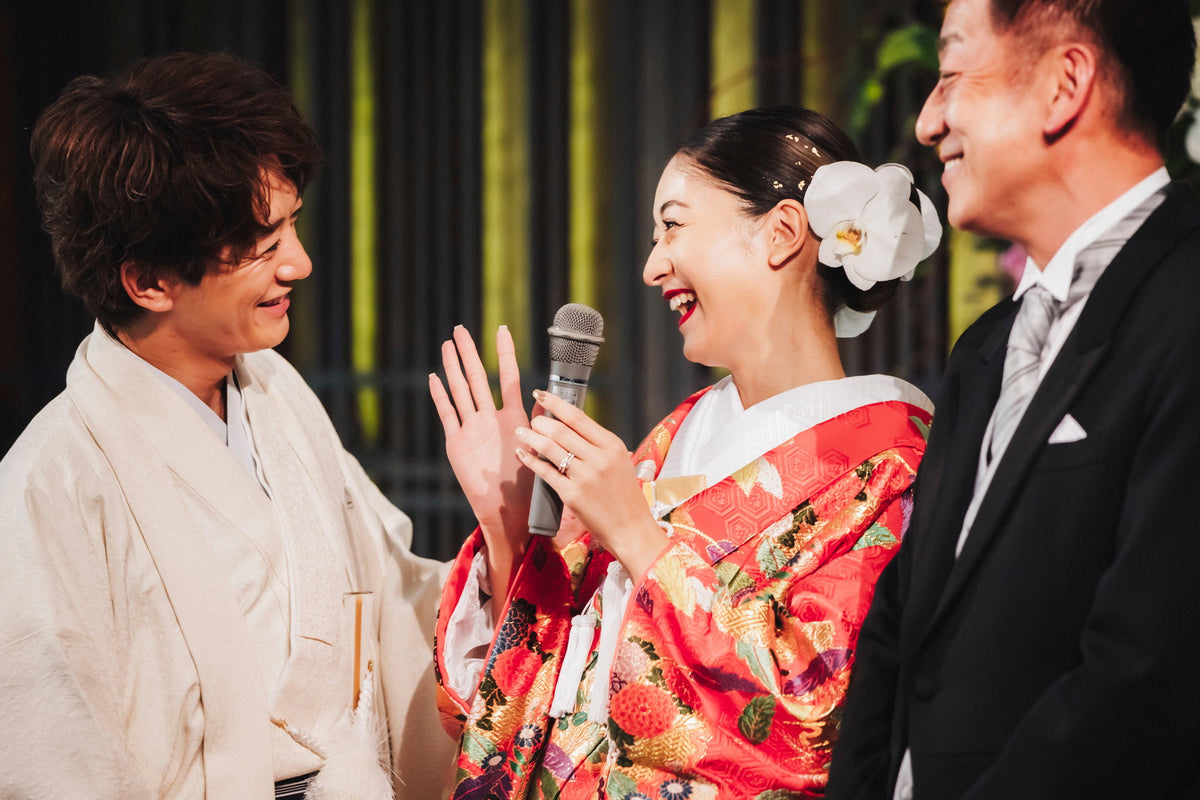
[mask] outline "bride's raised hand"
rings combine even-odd
[[[454,328],[453,339],[442,343],[442,358],[447,386],[434,373],[429,376],[430,393],[445,433],[447,458],[487,540],[494,592],[507,587],[509,562],[519,558],[528,540],[528,514],[533,476],[515,455],[517,429],[530,425],[523,403],[513,338],[505,325],[496,332],[501,407],[497,409],[478,350],[468,331],[461,325]]]

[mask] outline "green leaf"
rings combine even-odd
[[[749,666],[752,673],[762,685],[770,686],[774,684],[774,661],[768,648],[757,647],[743,640],[737,640],[735,647],[736,654]]]
[[[746,739],[755,745],[760,744],[768,738],[777,704],[775,698],[769,695],[762,695],[754,698],[750,701],[739,716],[738,723],[739,730]]]
[[[772,789],[763,792],[757,795],[753,800],[802,800],[803,794],[781,789]]]
[[[504,694],[498,686],[493,675],[489,673],[481,682],[478,691],[488,704],[494,706],[502,706],[506,704],[507,700]]]
[[[628,776],[618,771],[612,770],[607,779],[606,793],[609,797],[622,799],[637,791],[637,786],[635,781]]]
[[[642,649],[650,660],[658,661],[661,657],[657,653],[653,643],[636,636],[629,636],[628,641],[635,643]]]
[[[539,781],[541,785],[542,795],[547,798],[559,796],[561,789],[557,784],[558,779],[550,770],[546,769],[539,770],[540,776]]]
[[[936,71],[939,67],[938,46],[938,34],[929,26],[921,24],[913,24],[889,33],[881,43],[877,52],[877,74],[885,73],[900,66],[912,64],[919,67]]]
[[[754,580],[738,566],[729,562],[723,561],[714,566],[719,581],[726,587],[729,594],[735,595],[744,589],[754,585]]]
[[[853,550],[857,551],[868,547],[895,544],[897,539],[887,527],[878,523],[873,523],[870,527],[854,545]]]
[[[786,567],[790,554],[779,547],[773,538],[765,538],[756,552],[756,559],[764,576],[771,579]]]
[[[920,24],[914,24],[888,33],[880,44],[876,53],[876,69],[867,77],[859,91],[859,95],[850,114],[848,130],[852,137],[857,139],[866,127],[870,113],[885,97],[885,81],[891,72],[901,67],[910,66],[935,72],[939,69],[938,46],[938,34],[933,28]]]
[[[462,743],[462,751],[474,764],[480,764],[496,751],[495,745],[489,740],[470,728],[464,732]]]

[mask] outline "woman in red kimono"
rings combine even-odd
[[[900,541],[932,405],[915,387],[888,376],[845,377],[835,336],[862,333],[872,314],[936,245],[942,229],[904,167],[861,165],[848,138],[820,114],[796,108],[747,111],[711,123],[674,155],[661,176],[654,203],[655,245],[642,274],[677,314],[687,359],[728,369],[730,376],[689,398],[651,432],[631,458],[621,440],[557,397],[536,393],[547,415],[526,420],[510,336],[503,327],[497,335],[502,407],[496,409],[475,345],[461,327],[443,348],[448,388],[431,375],[431,390],[447,435],[447,452],[481,526],[461,550],[444,591],[438,628],[437,663],[446,725],[461,738],[454,798],[613,798],[617,800],[820,797],[860,628],[878,575]],[[550,483],[576,518],[553,539],[528,536],[527,516],[532,473]]]

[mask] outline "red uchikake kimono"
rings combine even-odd
[[[461,737],[453,797],[459,800],[494,798],[612,798],[616,800],[775,800],[821,796],[858,636],[878,575],[893,554],[908,518],[911,484],[925,446],[929,412],[900,401],[866,404],[803,431],[722,481],[692,496],[666,515],[671,541],[628,601],[610,675],[596,676],[598,626],[573,710],[557,720],[548,714],[574,616],[589,609],[604,619],[598,591],[613,556],[590,548],[586,534],[559,552],[551,539],[534,537],[517,572],[473,702],[458,696],[443,680],[446,628],[483,542],[478,529],[461,549],[443,592],[436,659],[440,705],[447,730]],[[655,428],[635,453],[635,463],[652,460],[657,475],[680,423],[703,393],[702,389]],[[608,695],[608,725],[588,720],[588,706],[598,678]],[[646,482],[648,498],[662,487]]]

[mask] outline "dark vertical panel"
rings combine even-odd
[[[380,253],[385,312],[382,317],[382,383],[386,390],[384,446],[376,449],[358,448],[356,452],[385,493],[414,520],[414,549],[421,554],[449,557],[473,527],[473,520],[445,459],[441,429],[428,396],[426,375],[440,370],[439,345],[459,322],[478,333],[480,286],[480,15],[478,2],[430,5],[409,0],[385,5],[381,10],[380,79],[381,162]]]
[[[16,107],[15,63],[16,21],[14,12],[5,4],[0,7],[0,453],[7,449],[7,443],[18,435],[24,415],[19,407],[23,394],[20,388],[21,349],[20,345],[21,299],[16,289],[20,284],[21,249],[19,239],[17,187],[18,141],[22,139],[16,114],[8,112]]]
[[[649,4],[632,1],[631,30],[623,32],[637,43],[637,67],[626,90],[630,110],[638,118],[637,135],[633,150],[624,155],[622,168],[631,168],[638,179],[629,209],[635,240],[641,248],[638,267],[648,254],[653,230],[651,209],[659,175],[674,152],[692,132],[709,120],[709,5],[681,0]],[[633,388],[638,401],[634,428],[643,435],[686,395],[709,380],[707,372],[683,359],[676,319],[661,300],[661,290],[642,286],[639,269],[618,285],[628,285],[627,303],[636,318],[637,337],[621,343],[626,365],[636,365],[638,384]]]
[[[13,270],[0,273],[0,291],[13,292],[20,300],[15,321],[20,353],[12,383],[18,395],[14,407],[0,409],[13,423],[4,426],[14,434],[65,385],[65,370],[80,339],[90,330],[92,322],[80,302],[63,294],[53,267],[49,240],[42,232],[33,197],[29,143],[32,126],[43,108],[55,99],[68,82],[80,74],[108,72],[111,67],[105,57],[102,38],[96,34],[104,30],[104,15],[89,4],[63,4],[19,3],[10,8],[15,31],[10,54],[14,81],[11,107],[3,111],[10,118],[15,139],[5,150],[13,154],[16,248],[21,262]],[[12,438],[0,440],[0,451],[8,451]]]
[[[530,215],[530,302],[532,345],[532,360],[528,373],[541,376],[549,366],[544,329],[549,326],[558,307],[576,298],[568,297],[569,253],[569,159],[568,141],[571,113],[569,92],[570,68],[570,3],[563,0],[529,0],[529,49]]]
[[[314,239],[310,253],[315,269],[306,283],[307,301],[318,309],[316,363],[304,370],[344,439],[351,443],[356,432],[355,388],[350,373],[349,283],[350,279],[350,217],[349,178],[351,77],[350,72],[349,9],[338,3],[321,0],[312,4],[310,24],[314,35],[311,108],[309,116],[325,155],[324,167],[305,198],[319,233]]]
[[[796,103],[801,95],[801,77],[803,73],[803,53],[797,46],[801,28],[801,3],[796,0],[758,0],[757,28],[756,35],[759,61],[756,68],[758,105],[767,106]]]
[[[638,85],[640,68],[638,2],[626,0],[605,4],[606,13],[601,52],[607,54],[606,66],[611,82],[606,94],[607,116],[610,122],[611,140],[606,156],[610,161],[612,207],[608,216],[612,223],[610,250],[614,254],[610,264],[602,265],[606,277],[603,290],[607,337],[600,379],[607,382],[611,418],[605,421],[632,449],[647,431],[639,411],[644,405],[642,354],[652,341],[641,306],[654,298],[654,292],[642,284],[641,271],[649,249],[646,222],[650,206],[643,189],[648,180],[658,180],[639,164],[638,147],[642,122],[639,114]]]
[[[380,196],[380,286],[385,296],[380,321],[383,340],[382,361],[389,373],[413,356],[414,350],[427,343],[412,329],[411,321],[428,297],[428,286],[433,270],[428,266],[412,259],[411,253],[417,234],[414,218],[418,201],[410,187],[417,135],[415,122],[419,117],[412,91],[416,72],[412,38],[416,14],[412,3],[389,3],[384,6],[379,50],[381,59],[380,100],[381,147],[379,152],[382,177]],[[407,439],[408,409],[401,387],[389,386],[384,418],[386,447],[398,458],[406,457],[404,448],[413,446]]]

